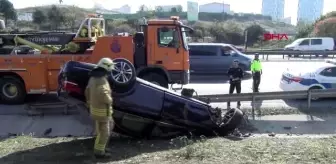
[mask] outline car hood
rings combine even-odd
[[[293,44],[289,44],[284,47],[286,48],[291,48],[295,46]]]

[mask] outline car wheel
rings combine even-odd
[[[243,112],[240,110],[236,108],[233,108],[231,109],[225,113],[224,117],[223,115],[222,124],[220,126],[219,134],[223,136],[225,136],[229,134],[235,130],[241,123],[243,119]]]
[[[168,80],[163,76],[159,74],[155,73],[150,73],[145,75],[141,78],[147,81],[160,86],[166,88],[168,88]]]
[[[313,88],[312,86],[309,90],[319,89],[323,89],[321,87],[315,86]],[[319,98],[311,98],[311,100],[315,101],[319,100]]]
[[[11,78],[2,78],[0,81],[0,95],[1,101],[6,104],[20,104],[24,103],[26,96],[26,92],[24,84],[18,79],[13,77],[9,77]]]
[[[323,54],[322,56],[326,58],[327,56],[328,58],[328,54]],[[330,50],[326,49],[325,52],[328,52]]]
[[[296,57],[300,57],[300,55],[299,54],[295,54],[292,56]],[[300,50],[293,50],[296,52],[300,52]]]
[[[122,93],[127,91],[131,88],[132,88],[136,80],[136,73],[134,65],[129,61],[126,59],[120,58],[118,58],[113,60],[115,64],[114,69],[113,69],[111,74],[112,88],[114,92],[118,93]]]

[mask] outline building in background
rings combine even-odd
[[[318,19],[323,13],[324,1],[325,0],[299,0],[298,2],[297,21],[298,22],[311,23]]]
[[[189,1],[187,3],[187,20],[190,21],[198,21],[198,19],[199,7],[197,2]]]
[[[230,5],[229,4],[221,3],[213,2],[215,3],[211,3],[200,5],[199,8],[199,12],[217,13],[224,13],[222,12],[230,14],[232,13],[230,9]]]
[[[110,9],[113,11],[125,14],[130,14],[131,12],[131,7],[128,5],[124,5],[119,8]]]
[[[17,17],[19,21],[33,21],[33,12],[17,12]]]
[[[161,6],[155,6],[155,10],[157,11],[164,12],[171,12],[174,7],[178,12],[182,12],[183,8],[182,5],[163,5]]]
[[[286,23],[287,24],[291,24],[291,17],[287,17],[282,19],[279,21]]]
[[[274,20],[277,21],[282,19],[284,18],[285,0],[262,0],[262,15],[269,16],[271,16],[273,21]]]
[[[105,8],[102,4],[96,3],[94,5],[94,9],[95,9],[97,13],[104,14],[130,14],[131,12],[131,7],[128,5],[124,5],[119,8],[114,8],[109,10]]]

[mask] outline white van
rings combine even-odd
[[[288,45],[285,46],[285,50],[289,50],[304,51],[323,50],[327,50],[331,51],[334,50],[335,46],[335,43],[333,38],[329,37],[315,37],[313,38],[301,38],[296,40],[292,43]]]

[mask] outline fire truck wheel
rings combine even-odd
[[[125,92],[129,90],[133,87],[136,80],[136,72],[135,68],[131,62],[126,59],[122,58],[118,58],[113,60],[115,64],[114,68],[112,72],[111,76],[113,91],[117,93],[121,93]]]
[[[149,73],[145,75],[141,78],[147,81],[160,86],[166,88],[168,88],[168,80],[163,76],[159,74],[155,73]]]
[[[24,85],[21,81],[16,78],[2,78],[0,81],[0,97],[2,102],[6,104],[20,104],[24,103],[26,95],[26,91]]]

